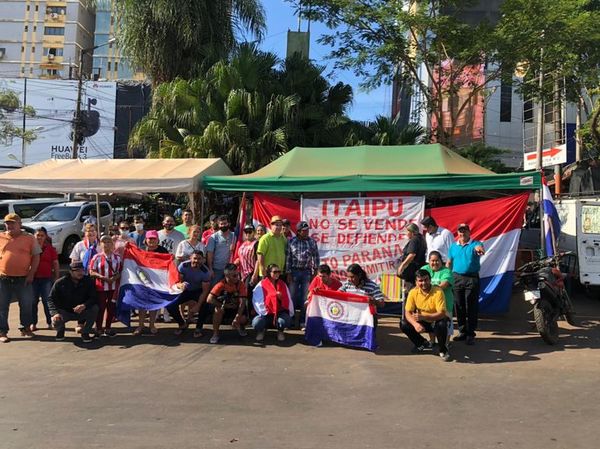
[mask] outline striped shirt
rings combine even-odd
[[[122,269],[122,264],[121,259],[118,255],[114,253],[107,257],[105,253],[95,254],[90,263],[90,269],[104,277],[111,277],[118,273],[120,273]],[[95,282],[97,291],[109,291],[116,290],[119,281],[117,281],[110,283],[102,281],[96,278]]]
[[[285,268],[288,272],[292,270],[316,270],[320,263],[319,253],[316,241],[309,237],[305,239],[301,239],[296,236],[291,239],[288,243],[287,256]]]
[[[378,285],[374,282],[370,280],[367,280],[360,285],[356,286],[350,281],[346,280],[342,285],[339,290],[339,291],[351,293],[361,295],[370,296],[374,299],[378,301],[384,301],[385,298]]]

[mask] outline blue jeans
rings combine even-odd
[[[289,286],[292,299],[295,309],[300,311],[300,322],[304,324],[305,318],[304,303],[306,300],[308,292],[308,288],[312,279],[311,272],[310,270],[291,270],[290,273],[292,280]]]
[[[254,329],[258,332],[264,331],[264,330],[273,325],[274,318],[274,314],[269,314],[264,316],[256,316],[252,321],[252,325]],[[291,326],[291,318],[287,311],[283,311],[278,313],[277,324],[277,329],[281,331]]]
[[[48,300],[52,284],[52,278],[35,278],[32,283],[33,291],[32,318],[32,324],[37,325],[38,323],[38,305],[39,299],[41,299],[43,306],[46,319],[46,322],[50,327],[51,323],[51,318],[48,306]]]
[[[19,304],[20,312],[20,329],[27,328],[32,324],[32,315],[33,291],[32,284],[25,284],[25,277],[16,277],[0,276],[0,333],[7,333],[9,329],[8,318],[10,304],[13,299],[17,299]]]

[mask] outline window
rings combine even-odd
[[[30,11],[30,5],[27,5],[26,7],[26,11]]]
[[[533,123],[533,119],[534,107],[533,101],[529,99],[530,100],[525,100],[523,103],[523,119],[525,123]]]
[[[45,27],[44,30],[44,35],[50,35],[63,36],[65,31],[64,27]]]
[[[25,25],[24,30],[26,32],[28,32],[29,27],[27,26],[29,25]]]
[[[44,48],[44,56],[52,55],[55,56],[63,56],[63,48]]]
[[[109,207],[106,203],[101,203],[100,206],[100,211],[101,217],[106,217],[104,216],[110,215],[111,211]]]
[[[65,8],[66,7],[54,6],[50,6],[46,8],[46,14],[51,15],[49,14],[53,14],[64,15],[66,11]]]
[[[36,32],[37,31],[37,27],[35,24],[33,27],[33,32]]]
[[[21,53],[24,53],[25,49],[25,48],[23,45],[21,48]]]
[[[35,11],[37,12],[39,10],[39,6],[37,5],[35,5]]]
[[[116,62],[115,61],[114,68],[115,73],[118,72],[118,62]]]
[[[31,53],[35,53],[35,46],[32,46],[31,51]]]
[[[110,60],[107,64],[107,71],[111,71],[111,63]]]
[[[512,122],[512,84],[506,81],[502,81],[501,85],[500,100],[500,122]]]

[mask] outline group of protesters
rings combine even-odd
[[[132,329],[134,335],[158,334],[157,322],[174,320],[177,324],[175,335],[181,336],[195,322],[194,338],[203,338],[205,322],[212,320],[211,344],[219,343],[221,324],[229,324],[243,337],[247,335],[246,327],[250,322],[256,333],[256,340],[262,342],[269,327],[276,328],[278,341],[285,341],[285,329],[293,327],[304,328],[306,307],[316,290],[338,290],[367,296],[376,309],[384,306],[385,298],[377,283],[370,279],[359,264],[351,264],[346,271],[346,279],[342,282],[335,277],[328,265],[320,263],[317,242],[309,236],[309,223],[299,221],[293,234],[289,220],[276,215],[271,217],[269,226],[246,224],[241,231],[244,237],[240,245],[227,215],[210,217],[210,227],[206,230],[195,224],[192,210],[182,212],[182,223],[177,226],[173,216],[164,215],[161,230],[146,229],[143,216],[135,216],[133,222],[123,221],[101,236],[95,223],[84,223],[84,238],[75,245],[70,255],[69,274],[60,277],[58,257],[45,228],[38,228],[33,236],[21,230],[21,219],[16,213],[5,216],[6,231],[0,234],[0,342],[9,342],[8,313],[10,302],[15,299],[19,302],[21,335],[32,337],[38,328],[38,304],[41,298],[47,326],[56,330],[56,340],[65,339],[65,322],[77,321],[76,329],[85,344],[97,337],[115,337],[112,325],[115,320],[124,252],[128,245],[134,245],[143,251],[170,254],[177,266],[179,281],[176,286],[182,294],[164,310],[134,310],[138,326]],[[437,344],[442,360],[450,360],[448,347],[453,331],[453,316],[455,312],[459,333],[452,340],[475,344],[478,310],[480,257],[485,253],[482,243],[470,239],[470,227],[464,223],[457,226],[458,240],[452,232],[439,226],[431,216],[420,221],[427,233],[423,237],[417,224],[411,223],[406,228],[408,239],[397,267],[397,276],[402,278],[406,296],[400,326],[414,345],[413,352],[421,353]]]

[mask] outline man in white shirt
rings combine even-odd
[[[438,251],[442,256],[445,262],[448,258],[449,248],[455,241],[453,233],[447,229],[439,226],[433,218],[428,216],[421,221],[421,225],[425,228],[427,232],[425,237],[427,246],[427,260],[431,251]]]

